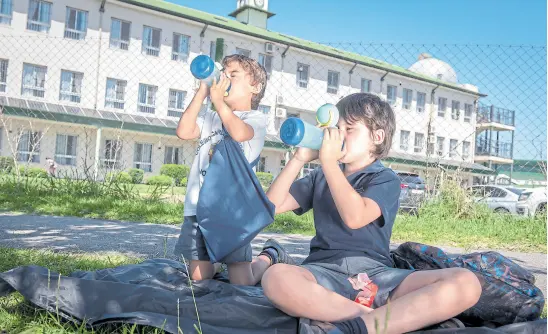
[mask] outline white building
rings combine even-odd
[[[173,133],[179,117],[192,98],[195,82],[189,71],[190,61],[198,54],[207,54],[219,59],[228,54],[242,53],[259,60],[268,69],[269,77],[266,93],[260,107],[269,117],[268,136],[259,169],[276,175],[284,165],[288,150],[277,137],[279,126],[287,116],[298,116],[311,123],[315,122],[315,110],[324,103],[336,103],[341,97],[353,92],[366,91],[378,94],[392,103],[397,117],[397,127],[392,152],[385,162],[395,169],[423,173],[429,165],[450,173],[460,167],[469,180],[474,175],[490,174],[491,170],[474,162],[477,102],[482,95],[474,85],[458,83],[457,75],[450,65],[424,54],[408,69],[345,51],[267,30],[267,19],[275,14],[268,12],[268,0],[238,0],[233,20],[158,0],[0,0],[0,105],[5,113],[0,129],[0,156],[10,156],[16,150],[18,158],[45,167],[45,157],[53,156],[61,168],[96,166],[144,169],[147,174],[157,174],[164,163],[191,164],[196,143],[180,141]],[[10,135],[21,132],[16,146]],[[32,145],[39,138],[39,145]]]

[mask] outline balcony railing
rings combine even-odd
[[[478,139],[476,142],[476,153],[475,151],[476,156],[493,156],[508,159],[512,159],[512,144],[508,142],[504,142],[495,140],[491,140],[491,141],[483,139]]]
[[[477,120],[478,123],[497,123],[510,126],[515,126],[515,111],[498,107],[485,105],[480,105],[478,109],[478,113]]]

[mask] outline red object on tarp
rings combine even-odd
[[[360,290],[354,301],[358,303],[367,307],[371,307],[373,303],[378,290],[378,286],[371,281],[366,273],[360,273],[354,277],[347,278],[350,282],[355,290]]]

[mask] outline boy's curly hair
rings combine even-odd
[[[233,62],[237,62],[244,70],[247,73],[251,76],[253,86],[261,84],[261,89],[258,94],[253,94],[251,103],[251,107],[254,111],[258,108],[259,104],[263,97],[266,89],[267,79],[267,73],[264,67],[255,60],[245,56],[237,54],[233,54],[225,57],[222,61],[222,66],[225,67],[229,64]]]
[[[373,137],[373,131],[380,129],[384,130],[385,134],[384,140],[381,144],[375,145],[375,150],[371,153],[380,159],[386,157],[391,149],[393,137],[395,132],[396,124],[395,115],[390,105],[377,96],[369,93],[354,93],[343,98],[337,104],[340,115],[347,123],[351,124],[357,122],[363,122],[370,131]]]

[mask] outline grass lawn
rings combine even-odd
[[[418,216],[398,215],[394,226],[392,240],[394,242],[412,241],[442,246],[453,246],[468,249],[484,248],[546,253],[546,222],[540,218],[518,218],[514,216],[493,214],[487,218],[478,219],[474,218],[463,219],[452,216]],[[121,199],[115,196],[89,197],[75,197],[67,195],[55,195],[41,196],[31,193],[21,193],[16,196],[0,191],[0,210],[36,214],[80,217],[164,224],[181,224],[183,215],[183,204],[159,200],[149,200],[141,198]],[[274,223],[267,227],[266,231],[272,232],[314,235],[312,212],[300,216],[290,213],[276,215]]]
[[[109,186],[101,183],[81,182],[58,180],[45,187],[43,180],[36,181],[29,178],[15,183],[10,179],[0,179],[0,210],[35,214],[68,216],[164,224],[181,224],[183,215],[183,202],[170,200],[174,197],[183,196],[185,187],[164,187],[158,188],[146,185],[119,185]],[[392,242],[412,241],[441,246],[454,246],[469,249],[502,249],[529,252],[539,252],[546,253],[546,217],[532,218],[496,214],[489,210],[472,205],[464,199],[458,197],[459,189],[448,189],[442,199],[421,209],[419,216],[398,215],[394,226]],[[272,232],[314,235],[312,212],[300,216],[290,213],[276,215],[274,223],[267,227],[266,231]],[[166,192],[171,198],[165,199]]]

